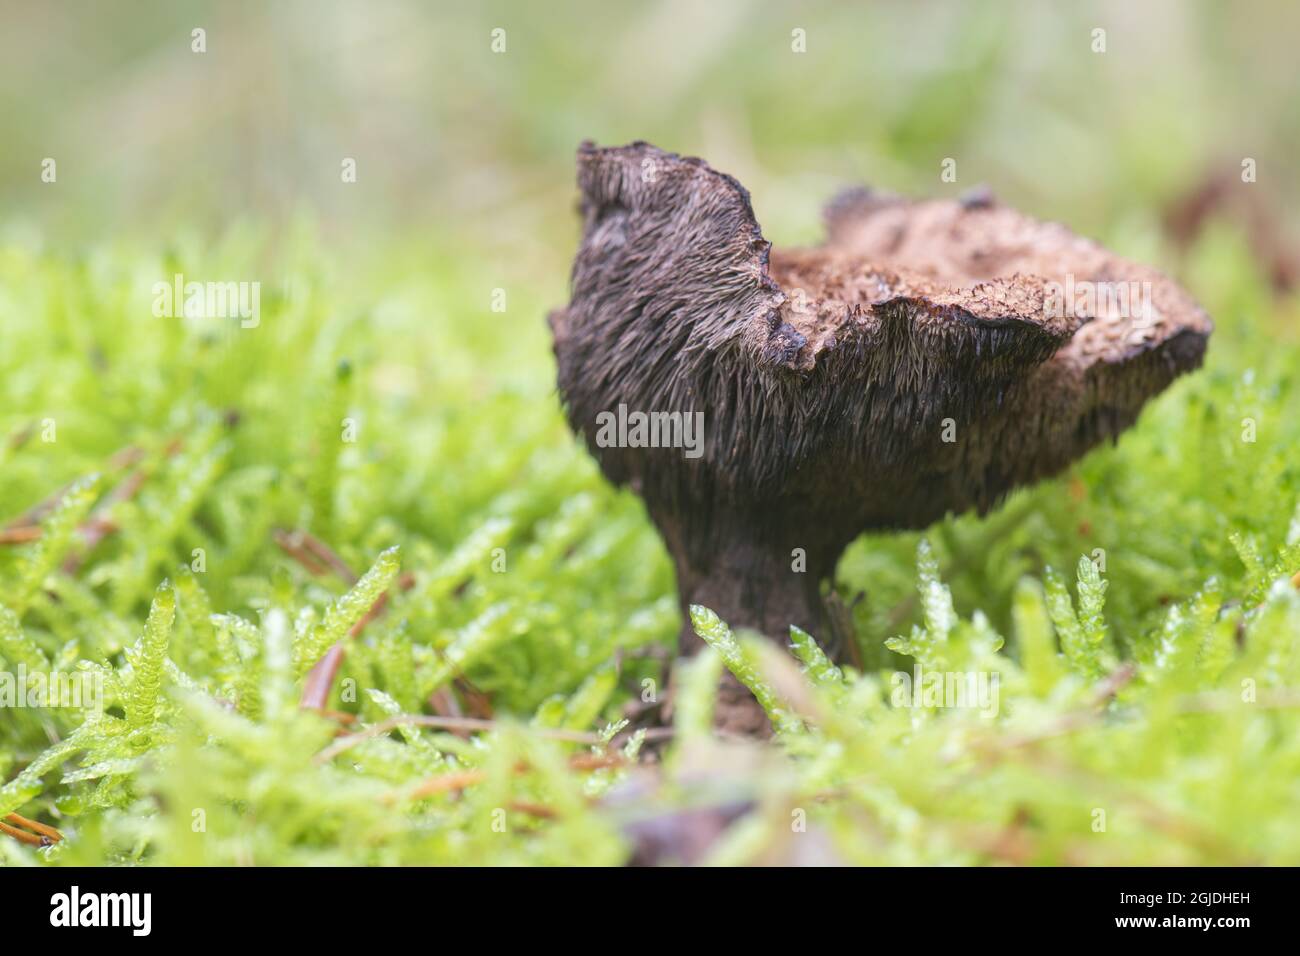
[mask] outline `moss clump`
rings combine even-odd
[[[1213,287],[1191,289],[1221,321],[1204,371],[1156,401],[1117,446],[1095,452],[1062,478],[1017,494],[997,513],[854,543],[838,569],[837,587],[857,630],[856,652],[837,671],[818,649],[828,635],[793,633],[791,654],[775,658],[703,611],[699,620],[719,646],[682,673],[655,786],[622,789],[666,686],[661,660],[679,630],[670,566],[637,500],[609,488],[567,433],[555,396],[542,307],[557,291],[512,292],[509,314],[478,315],[484,277],[460,273],[425,249],[385,247],[340,269],[329,252],[304,246],[265,277],[260,325],[150,316],[149,283],[173,273],[256,276],[262,250],[233,241],[212,250],[179,245],[168,259],[122,247],[84,262],[0,248],[0,672],[60,671],[101,689],[100,707],[6,707],[0,717],[0,810],[59,826],[67,839],[43,850],[0,837],[0,860],[72,864],[622,863],[634,854],[639,821],[710,803],[741,814],[716,843],[685,855],[722,862],[793,859],[802,839],[847,861],[893,863],[1300,863],[1294,780],[1300,778],[1300,597],[1289,579],[1300,567],[1294,317],[1275,313],[1239,244],[1220,234],[1199,246],[1187,274],[1216,276]],[[707,718],[721,660],[764,688],[783,730],[765,751],[712,736]],[[996,712],[902,692],[919,671],[997,676]],[[320,655],[344,647],[323,709],[299,706]]]

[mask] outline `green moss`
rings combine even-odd
[[[610,796],[627,767],[584,769],[577,757],[636,752],[641,742],[616,733],[625,705],[662,694],[661,656],[679,629],[670,566],[636,498],[608,487],[566,429],[556,404],[543,313],[552,292],[511,291],[511,313],[484,317],[480,278],[429,266],[428,250],[387,248],[346,265],[306,243],[273,274],[294,277],[293,291],[265,289],[259,326],[152,317],[142,288],[170,273],[257,276],[260,247],[233,239],[216,250],[177,245],[171,261],[121,248],[87,265],[7,246],[0,261],[0,522],[7,524],[42,502],[37,540],[0,546],[0,671],[64,669],[101,688],[100,707],[7,707],[0,722],[0,807],[59,825],[68,839],[44,850],[0,839],[0,859],[69,863],[622,863],[631,847],[619,828],[629,810]],[[705,800],[753,799],[756,808],[716,851],[715,862],[764,858],[788,840],[792,807],[848,862],[913,863],[1300,863],[1295,781],[1300,779],[1300,598],[1288,578],[1300,568],[1300,419],[1295,418],[1297,350],[1280,318],[1232,304],[1260,302],[1254,271],[1218,240],[1192,257],[1213,256],[1214,286],[1196,290],[1220,321],[1206,369],[1163,395],[1116,447],[1099,450],[1062,478],[1020,493],[984,520],[963,516],[918,534],[864,537],[842,561],[836,586],[853,609],[861,667],[831,666],[812,635],[794,631],[788,668],[701,608],[694,622],[714,648],[678,674],[674,737],[659,764],[665,786],[638,793],[634,814]],[[712,688],[723,663],[762,695],[784,730],[764,760],[736,762],[708,730]],[[996,706],[963,706],[903,688],[919,671],[996,680]],[[451,693],[467,711],[488,701],[493,722],[465,736],[400,719]],[[338,642],[346,651],[326,707],[350,720],[299,709],[309,669]],[[333,556],[313,558],[276,533],[310,532]],[[482,771],[455,788],[445,778]],[[79,533],[102,519],[108,534]]]

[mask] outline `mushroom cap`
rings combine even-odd
[[[867,529],[923,527],[947,513],[990,508],[1013,487],[1055,474],[1090,448],[1132,424],[1145,401],[1201,362],[1212,322],[1187,293],[1157,271],[1126,261],[1058,224],[1037,222],[980,195],[961,200],[914,201],[861,189],[843,193],[826,208],[827,240],[815,249],[775,250],[763,238],[744,187],[698,158],[681,157],[640,141],[617,149],[582,144],[577,155],[584,237],[573,266],[570,304],[551,314],[560,388],[572,428],[591,439],[600,413],[624,406],[646,412],[704,412],[702,457],[691,459],[670,448],[591,447],[613,481],[631,483],[659,513],[691,506],[707,525],[709,505],[741,507],[752,520],[832,524],[844,542]]]

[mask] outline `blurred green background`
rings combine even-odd
[[[914,194],[949,194],[985,182],[1007,201],[1142,253],[1153,249],[1160,211],[1218,167],[1235,172],[1244,156],[1258,161],[1258,190],[1281,208],[1294,209],[1300,133],[1294,39],[1300,32],[1300,6],[1283,2],[873,2],[434,2],[5,2],[0,8],[0,189],[5,229],[27,241],[94,243],[130,234],[166,239],[180,227],[222,230],[235,220],[281,223],[308,213],[334,243],[365,243],[380,230],[441,237],[497,273],[560,282],[575,236],[572,157],[584,137],[606,145],[644,138],[670,150],[703,156],[750,187],[767,237],[778,243],[816,240],[820,202],[844,183],[862,181]],[[43,158],[58,160],[58,186],[41,183]],[[957,159],[958,183],[939,181],[944,157]],[[341,183],[342,158],[357,159],[358,182]],[[191,52],[192,29],[206,29],[207,53]],[[505,30],[505,52],[492,52],[492,30]],[[1105,29],[1105,53],[1094,52],[1094,29]],[[803,30],[806,53],[792,51],[794,30]]]

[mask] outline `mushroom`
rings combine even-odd
[[[1124,260],[1057,224],[1036,222],[979,193],[952,200],[913,201],[860,188],[836,197],[826,210],[827,239],[816,248],[780,250],[764,240],[743,186],[703,162],[638,142],[615,149],[582,144],[577,155],[583,235],[572,269],[570,303],[549,316],[566,414],[610,480],[640,494],[674,561],[681,605],[705,604],[730,624],[783,639],[791,624],[824,635],[830,622],[821,589],[846,545],[866,530],[922,528],[950,513],[989,511],[1013,488],[1057,473],[1089,449],[1133,424],[1144,402],[1201,362],[1212,323],[1188,294],[1159,272]],[[687,654],[700,645],[687,617],[680,642]],[[702,443],[684,445],[702,412]]]

